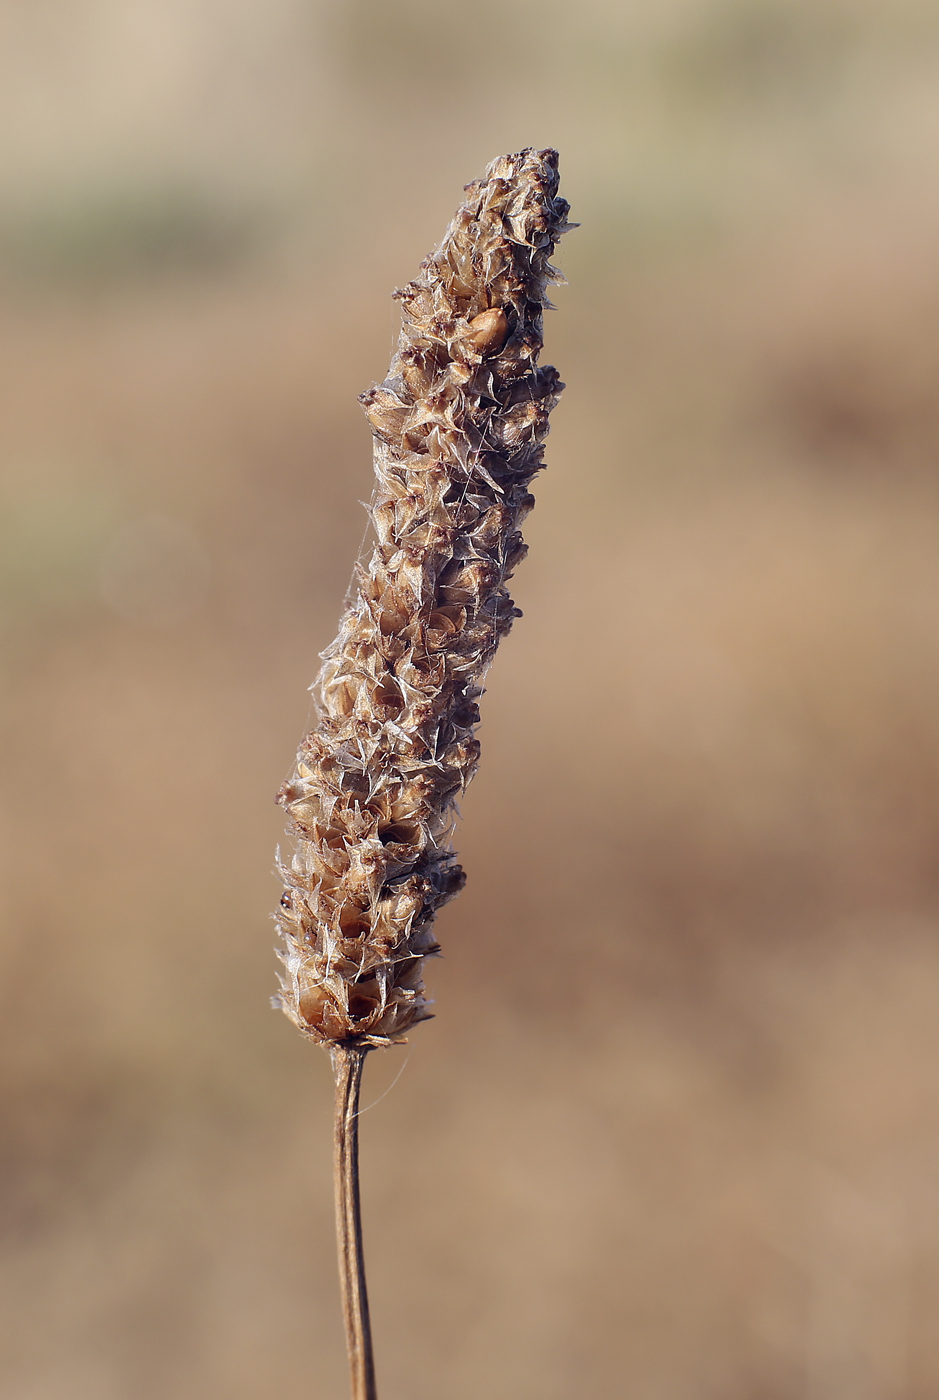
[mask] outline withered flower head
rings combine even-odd
[[[386,1045],[428,1014],[422,979],[422,959],[438,950],[432,927],[437,910],[457,893],[466,879],[450,846],[456,798],[475,772],[480,747],[474,735],[483,676],[517,613],[505,584],[526,551],[519,528],[534,501],[527,486],[540,467],[549,414],[563,386],[554,367],[538,366],[547,285],[561,278],[548,261],[567,224],[568,203],[558,196],[557,152],[530,149],[498,159],[472,184],[439,249],[422,263],[419,276],[398,293],[404,322],[387,380],[361,396],[373,433],[377,485],[370,512],[377,541],[367,565],[356,568],[356,592],[314,686],[320,721],[300,746],[295,773],[278,794],[297,841],[277,919],[285,944],[279,1004],[301,1030],[316,1041]]]

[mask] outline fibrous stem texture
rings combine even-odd
[[[354,595],[314,686],[320,721],[302,742],[295,772],[278,794],[297,841],[277,919],[284,941],[281,1007],[315,1041],[386,1045],[428,1014],[422,979],[422,958],[439,950],[432,931],[436,912],[465,882],[450,843],[457,797],[474,773],[480,748],[474,734],[483,679],[498,644],[518,614],[505,585],[526,550],[519,527],[533,503],[528,484],[541,466],[549,413],[563,387],[553,366],[538,367],[547,284],[562,279],[548,263],[558,238],[567,228],[568,203],[557,196],[557,152],[529,149],[494,161],[472,184],[439,249],[422,263],[419,276],[398,293],[404,321],[388,378],[361,397],[373,432],[377,486],[370,510],[376,541],[369,560],[356,568]]]

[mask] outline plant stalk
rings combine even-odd
[[[335,1104],[334,1171],[339,1274],[350,1370],[351,1400],[377,1400],[362,1237],[359,1184],[358,1147],[358,1104],[364,1061],[370,1047],[359,1044],[337,1043],[330,1047],[336,1087]]]

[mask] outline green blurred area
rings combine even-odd
[[[366,1225],[382,1400],[538,1396],[538,1400],[929,1400],[938,1392],[939,952],[939,488],[939,10],[926,2],[669,0],[659,5],[258,0],[43,3],[0,13],[0,396],[0,633],[5,751],[0,1199],[1,1393],[10,1400],[246,1400],[285,1389],[321,1398],[346,1393],[332,1238],[329,1065],[270,1010],[278,788],[309,716],[306,689],[336,625],[370,494],[370,439],[355,396],[385,373],[399,314],[390,297],[439,239],[466,183],[500,152],[554,144],[578,231],[565,239],[546,352],[566,382],[514,592],[525,614],[497,658],[483,705],[483,761],[456,840],[470,883],[438,924],[445,957],[429,969],[438,1018],[367,1067],[363,1132]]]

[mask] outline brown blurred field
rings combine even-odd
[[[366,1225],[382,1400],[935,1400],[939,1384],[939,10],[916,0],[668,0],[668,4],[391,0],[82,0],[0,11],[0,229],[4,796],[0,1392],[5,1400],[251,1400],[285,1394],[334,1400],[347,1386],[333,1257],[328,1063],[271,1010],[276,792],[307,719],[306,688],[333,633],[370,493],[370,443],[355,395],[384,374],[398,319],[390,297],[442,233],[464,184],[499,152],[552,143],[580,231],[566,239],[547,350],[566,380],[515,592],[525,615],[497,659],[484,707],[482,772],[465,799],[459,846],[470,884],[438,925],[446,956],[431,968],[438,1018],[367,1067],[363,1132]]]

